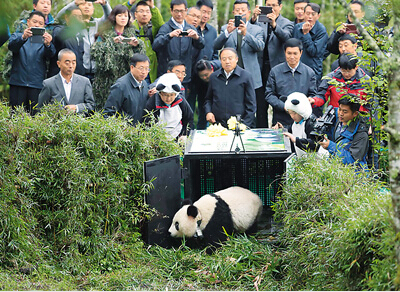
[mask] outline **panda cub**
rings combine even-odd
[[[233,231],[240,232],[248,231],[253,232],[257,232],[257,220],[262,211],[262,201],[257,195],[244,188],[235,186],[219,191],[214,194],[208,194],[203,196],[198,200],[192,204],[186,200],[183,202],[184,206],[176,213],[170,226],[169,231],[172,237],[176,237],[195,238],[197,242],[195,246],[202,247],[210,245],[216,247],[222,242],[226,240],[227,236],[224,231],[228,234],[232,234]],[[188,246],[194,246],[189,239]]]

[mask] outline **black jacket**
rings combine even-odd
[[[249,72],[237,66],[229,78],[227,79],[224,71],[222,68],[211,74],[207,93],[205,97],[204,109],[206,114],[210,112],[214,114],[217,123],[221,123],[225,127],[227,127],[227,120],[232,116],[240,114],[244,124],[251,128],[255,126],[256,99],[252,76]]]
[[[157,54],[158,62],[158,77],[167,72],[167,65],[170,60],[179,60],[185,63],[187,75],[182,83],[186,84],[191,81],[192,65],[192,56],[196,53],[194,48],[200,49],[204,48],[204,38],[200,36],[199,40],[195,40],[189,37],[174,37],[172,38],[168,35],[173,31],[178,28],[171,19],[161,27],[153,42],[152,47]],[[197,32],[196,28],[185,21],[184,24],[184,30],[192,29]]]
[[[148,95],[148,86],[146,81],[142,81],[142,87],[140,90],[138,84],[135,80],[130,72],[118,79],[115,84],[111,86],[110,94],[105,104],[103,113],[106,117],[114,115],[118,113],[128,119],[132,119],[132,124],[142,121],[143,113],[144,108],[145,108]]]

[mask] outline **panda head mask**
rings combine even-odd
[[[286,101],[285,102],[285,109],[294,111],[296,113],[306,120],[311,116],[312,112],[312,107],[306,95],[302,93],[298,92],[294,92],[289,95],[288,96]]]
[[[171,104],[179,93],[180,93],[182,85],[181,84],[178,78],[175,73],[167,73],[163,75],[162,75],[157,82],[156,86],[156,90],[159,92],[160,96],[164,103],[169,104]]]

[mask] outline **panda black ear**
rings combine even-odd
[[[162,91],[166,86],[163,84],[159,84],[156,86],[156,90],[158,91]]]
[[[187,205],[191,205],[192,203],[193,202],[189,199],[184,199],[181,204],[181,207]]]
[[[195,206],[191,205],[190,205],[187,210],[188,217],[189,216],[195,218],[197,216],[198,212],[197,208]]]
[[[172,84],[172,90],[173,88],[175,92],[180,92],[180,88],[181,89],[179,85],[178,84],[174,84],[173,86]]]

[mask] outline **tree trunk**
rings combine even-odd
[[[210,19],[210,24],[216,28],[217,32],[219,31],[218,26],[218,1],[216,0],[212,0],[213,6],[214,7],[212,12],[211,21]]]
[[[155,0],[155,4],[158,9],[161,10],[161,0]]]
[[[389,90],[389,99],[388,104],[389,112],[388,125],[390,134],[389,147],[389,162],[390,184],[392,195],[392,199],[394,212],[394,216],[393,220],[396,233],[396,241],[397,275],[395,282],[399,288],[400,280],[400,243],[399,239],[400,231],[400,56],[399,52],[400,44],[400,36],[399,31],[400,25],[400,0],[393,0],[392,4],[394,21],[394,35],[393,50],[390,63]]]
[[[231,10],[231,4],[230,2],[232,1],[226,1],[225,4],[224,18],[223,21],[224,24],[228,23],[229,14]]]

